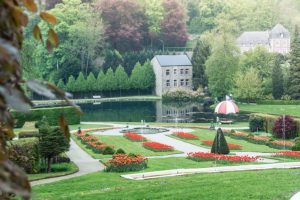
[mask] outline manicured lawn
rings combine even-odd
[[[273,114],[281,115],[286,114],[296,117],[300,117],[300,105],[253,105],[243,104],[239,104],[238,106],[241,111],[256,112],[262,113]]]
[[[280,151],[280,150],[272,148],[269,147],[265,145],[261,145],[255,144],[248,142],[245,140],[241,140],[233,139],[227,136],[225,136],[226,140],[228,143],[237,144],[243,146],[242,150],[231,150],[231,152],[239,151],[248,152],[273,152]],[[180,138],[172,135],[167,135],[170,137],[172,137],[182,141],[186,142],[199,146],[210,149],[210,146],[205,145],[200,141],[207,140],[214,140],[215,134],[216,136],[216,131],[212,131],[203,129],[195,129],[195,131],[190,133],[199,136],[199,140],[189,140]]]
[[[122,136],[104,136],[94,135],[99,138],[99,141],[104,142],[109,145],[114,145],[116,150],[120,148],[121,148],[127,153],[137,153],[146,156],[157,156],[174,154],[183,153],[181,152],[176,150],[167,152],[154,152],[143,147],[142,146],[142,142],[133,142],[129,140]],[[76,137],[76,136],[72,134],[72,139],[84,150],[94,158],[98,159],[105,158],[110,158],[111,156],[112,155],[95,154],[91,149],[87,149],[85,145],[80,142]]]
[[[64,163],[52,164],[52,166],[51,167],[53,172],[49,173],[30,174],[28,174],[28,177],[29,181],[37,180],[42,179],[49,178],[53,177],[62,176],[74,173],[78,171],[78,167],[72,162],[68,163]]]
[[[216,199],[229,200],[252,199],[284,199],[288,200],[295,192],[300,190],[300,169],[292,169],[284,170],[275,169],[273,170],[218,173],[197,174],[174,177],[162,178],[140,181],[129,180],[120,177],[120,173],[111,173],[99,172],[70,179],[33,187],[33,191],[36,195],[33,199],[73,199],[95,200],[112,199],[202,199],[206,200]]]
[[[69,125],[69,129],[72,130],[77,130],[79,126],[80,127],[82,128],[80,129],[98,128],[105,127],[112,127],[109,125],[105,125],[89,124],[76,124],[74,125]]]

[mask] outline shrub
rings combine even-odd
[[[105,163],[104,163],[106,167],[104,171],[107,172],[122,172],[135,171],[142,170],[146,168],[147,168],[147,158],[144,157],[138,154],[137,154],[134,156],[130,156],[126,154],[115,154],[114,156],[113,154],[113,159],[108,161]]]
[[[224,154],[229,154],[230,152],[230,151],[225,138],[221,129],[219,128],[216,135],[211,149],[211,153]]]
[[[65,106],[67,107],[57,107],[45,108],[31,109],[31,113],[23,113],[15,111],[10,111],[12,115],[16,121],[15,127],[18,128],[22,127],[24,125],[25,121],[37,121],[41,120],[43,116],[46,116],[50,125],[53,126],[57,126],[58,124],[58,120],[61,114],[64,114],[69,125],[75,124],[79,124],[80,122],[80,117],[76,112],[73,107],[69,106]]]
[[[229,136],[232,138],[236,139],[247,140],[247,139],[249,136],[249,134],[245,133],[238,132],[234,132],[235,133],[231,133]]]
[[[34,173],[38,173],[39,169],[39,159],[40,157],[38,149],[38,140],[37,138],[34,138],[30,139],[21,139],[17,141],[12,141],[11,151],[12,149],[9,159],[19,166],[19,167],[23,168],[26,173],[30,173],[30,174]]]
[[[137,155],[133,153],[130,153],[126,156],[129,157],[137,157]]]
[[[259,131],[263,131],[263,119],[259,117],[253,117],[255,118],[250,118],[249,123],[250,131],[252,132]]]
[[[273,130],[274,136],[278,138],[282,138],[287,139],[294,138],[296,137],[295,133],[296,129],[296,125],[293,119],[293,118],[288,115],[284,115],[286,116],[281,116],[280,118],[276,120],[272,130]],[[283,133],[283,129],[285,129],[285,133]]]
[[[300,138],[296,138],[295,143],[294,147],[293,145],[292,147],[292,151],[300,151]]]
[[[176,101],[180,102],[195,101],[203,102],[204,97],[204,93],[199,90],[195,91],[189,90],[185,88],[177,88],[170,91],[168,91],[163,94],[162,95],[162,100],[165,101]]]
[[[69,163],[70,162],[70,158],[65,156],[59,155],[54,157],[53,156],[52,163],[52,164],[61,163]]]
[[[119,148],[118,150],[117,148],[116,154],[125,154],[125,151],[123,149]]]
[[[112,155],[116,152],[115,151],[111,146],[106,146],[103,151],[102,154],[105,155]]]

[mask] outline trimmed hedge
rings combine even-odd
[[[250,119],[256,117],[258,117],[263,119],[263,123],[264,131],[268,133],[273,133],[272,131],[273,125],[274,127],[275,121],[281,116],[277,115],[272,115],[260,113],[254,113],[250,114]],[[300,136],[300,118],[293,118],[295,123],[296,123],[296,135]]]
[[[25,122],[25,123],[19,133],[18,137],[21,138],[35,137],[36,136],[39,134],[39,130],[36,128],[35,127],[35,122]]]
[[[300,100],[288,100],[290,101],[282,100],[259,100],[258,102],[257,100],[257,104],[266,105],[300,105]]]
[[[50,126],[59,126],[58,122],[59,118],[62,113],[65,115],[68,125],[77,124],[81,123],[80,122],[80,117],[76,112],[73,107],[69,106],[65,106],[67,107],[55,107],[45,108],[31,109],[31,113],[25,113],[14,111],[10,111],[12,115],[16,121],[15,127],[18,128],[22,127],[24,125],[25,121],[40,121],[44,115],[45,116],[46,116]]]

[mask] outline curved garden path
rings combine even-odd
[[[49,183],[62,180],[71,178],[99,171],[104,169],[104,165],[103,164],[99,162],[99,160],[93,158],[84,151],[71,139],[70,146],[70,150],[66,153],[73,162],[78,166],[79,170],[78,172],[69,175],[51,178],[34,181],[30,182],[31,186],[42,184]]]

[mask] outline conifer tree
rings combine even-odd
[[[120,89],[120,96],[121,94],[121,90],[128,90],[130,88],[128,75],[126,73],[124,69],[121,65],[119,65],[116,70],[115,75],[116,83],[116,87],[119,91]]]
[[[300,39],[299,30],[298,26],[295,26],[295,29],[294,40],[291,45],[291,51],[290,56],[291,54],[290,71],[290,86],[289,90],[290,96],[294,99],[300,99]]]
[[[96,79],[93,73],[91,72],[90,72],[87,78],[86,85],[86,90],[90,92],[97,91],[97,86]]]
[[[86,81],[82,72],[80,72],[76,80],[75,85],[75,91],[78,92],[85,92],[87,87],[85,86],[87,86]]]
[[[140,63],[138,62],[137,62],[134,67],[131,74],[130,81],[131,88],[140,90],[141,88],[141,81],[143,78],[141,77],[142,71],[142,67]]]
[[[66,90],[69,92],[75,92],[75,82],[76,82],[74,77],[71,75],[68,79],[68,81],[66,85]]]
[[[280,65],[281,61],[279,56],[278,55],[275,59],[275,61],[272,73],[272,79],[273,93],[273,97],[276,99],[280,99],[283,94],[283,75],[282,70]]]
[[[110,91],[111,92],[112,90],[116,90],[117,88],[117,83],[115,77],[115,75],[112,69],[113,68],[109,68],[106,73],[105,76],[104,81],[104,85],[105,89]]]
[[[63,91],[67,90],[66,87],[66,86],[61,78],[60,80],[59,78],[59,81],[57,85],[57,88]]]
[[[211,50],[209,44],[204,40],[199,39],[197,43],[195,49],[194,47],[192,59],[191,61],[193,66],[193,87],[196,89],[200,87],[200,85],[203,89],[208,84],[208,80],[206,75],[205,72],[205,63],[211,53]]]
[[[154,87],[155,85],[155,76],[151,63],[149,59],[146,59],[148,60],[144,63],[143,68],[144,68],[143,72],[144,74],[143,73],[143,78],[142,82],[143,80],[145,87],[145,89],[149,89]]]
[[[97,77],[96,83],[97,87],[96,85],[96,91],[101,91],[105,90],[104,79],[105,79],[105,75],[103,71],[104,70],[100,70]]]
[[[230,152],[229,148],[227,144],[226,140],[222,131],[220,127],[217,131],[217,133],[214,140],[213,145],[211,149],[211,153],[224,154],[229,154]]]

